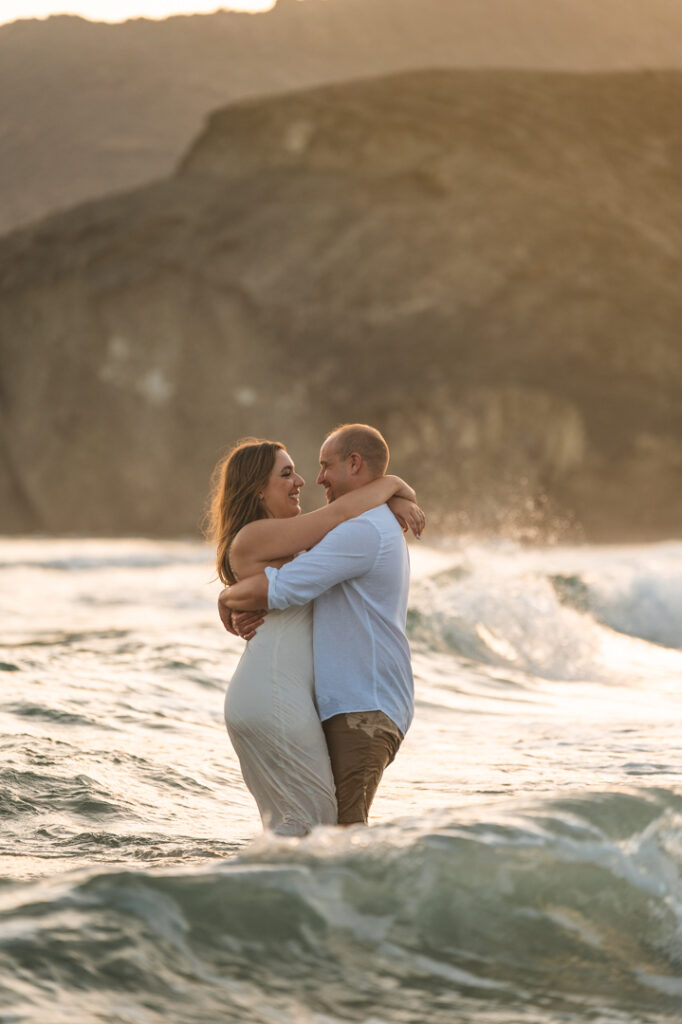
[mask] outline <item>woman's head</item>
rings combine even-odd
[[[218,464],[213,473],[207,529],[207,534],[217,547],[217,566],[219,578],[225,583],[235,582],[229,563],[228,552],[233,539],[242,527],[252,521],[268,517],[283,518],[300,514],[299,493],[304,481],[296,472],[292,461],[282,443],[254,438],[246,438],[238,443]]]

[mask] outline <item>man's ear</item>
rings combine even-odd
[[[360,471],[362,469],[363,461],[362,457],[357,453],[353,453],[349,456],[350,464],[350,471],[352,475],[357,475]]]

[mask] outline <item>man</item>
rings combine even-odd
[[[400,525],[386,504],[336,527],[317,546],[278,569],[271,568],[240,583],[242,609],[280,609],[314,600],[313,639],[316,700],[330,755],[337,796],[340,825],[367,823],[369,810],[385,768],[392,762],[413,716],[413,677],[405,628],[409,582],[409,558]],[[390,450],[380,432],[364,424],[347,424],[330,433],[321,448],[318,484],[324,486],[328,502],[385,474]],[[220,598],[221,618],[227,620],[226,590]]]

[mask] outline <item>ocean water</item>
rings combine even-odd
[[[243,646],[218,625],[210,553],[199,544],[141,541],[1,540],[0,545],[0,1023],[5,1024],[216,1024],[220,1022],[315,1024],[465,1024],[662,1024],[682,1019],[682,542],[640,547],[531,549],[504,542],[414,545],[409,623],[418,705],[414,725],[382,784],[370,829],[320,829],[302,841],[265,838],[224,730],[223,693]]]

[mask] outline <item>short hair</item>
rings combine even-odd
[[[343,459],[347,458],[355,452],[361,456],[372,473],[377,477],[384,475],[387,468],[390,456],[388,445],[380,432],[375,428],[366,424],[356,423],[340,425],[328,433],[325,439],[336,438],[336,452]]]

